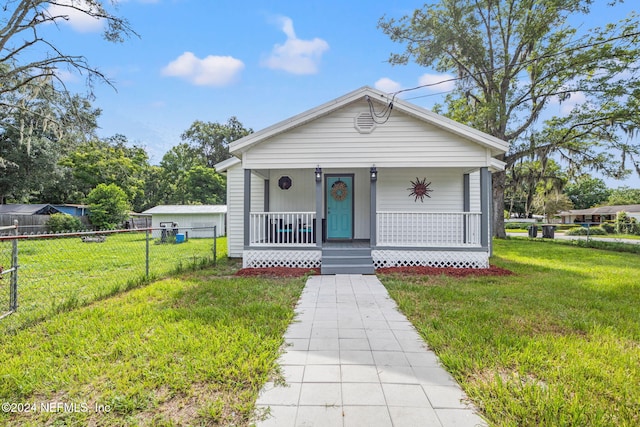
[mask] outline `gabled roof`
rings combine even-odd
[[[560,216],[589,215],[614,215],[619,212],[623,211],[627,213],[640,213],[640,204],[632,204],[630,205],[622,205],[604,206],[586,209],[572,210],[564,211],[559,213]]]
[[[226,172],[228,168],[241,162],[237,157],[232,157],[230,158],[225,160],[214,165],[215,170],[219,173]]]
[[[227,213],[227,205],[159,205],[142,212],[142,214],[212,214]]]
[[[0,207],[0,214],[23,215],[49,215],[57,213],[61,213],[62,212],[50,204],[2,204]]]
[[[365,86],[343,96],[321,105],[242,138],[231,143],[229,147],[231,153],[239,157],[254,145],[274,136],[310,122],[318,118],[329,114],[349,104],[360,100],[368,96],[371,100],[384,106],[393,100],[393,111],[399,111],[412,116],[420,120],[458,135],[490,149],[493,155],[505,153],[508,149],[509,144],[507,142],[432,112],[416,105],[397,98],[393,99],[390,95],[367,86]]]

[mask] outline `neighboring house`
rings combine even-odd
[[[55,204],[51,206],[53,206],[57,209],[63,213],[78,217],[83,217],[89,215],[89,206],[81,204]]]
[[[599,224],[609,221],[615,221],[616,217],[619,212],[625,212],[629,217],[633,217],[640,221],[640,204],[636,204],[632,205],[624,205],[606,206],[584,209],[563,211],[557,215],[560,216],[562,224],[581,223]]]
[[[0,204],[0,214],[7,215],[24,215],[28,216],[39,215],[51,215],[57,213],[62,213],[59,209],[50,204]]]
[[[0,204],[0,226],[9,226],[14,224],[14,221],[18,221],[19,227],[24,231],[29,232],[40,231],[44,229],[47,222],[52,214],[61,213],[57,208],[50,204]]]
[[[213,237],[213,227],[216,226],[216,232],[218,236],[224,236],[226,232],[226,219],[227,207],[223,205],[160,205],[142,212],[143,215],[151,215],[153,229],[158,228],[177,229],[181,232],[186,231],[190,238]],[[160,236],[160,231],[154,230],[154,237]]]
[[[346,95],[238,140],[229,145],[234,157],[216,165],[216,171],[227,174],[228,238],[229,257],[242,257],[244,267],[321,267],[323,274],[340,273],[373,273],[375,267],[423,265],[486,268],[490,254],[492,197],[491,172],[504,169],[504,163],[495,158],[509,149],[506,142],[399,99],[393,100],[393,108],[388,108],[390,100],[388,95],[368,87],[363,87]]]

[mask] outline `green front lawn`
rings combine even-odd
[[[132,425],[250,425],[257,392],[273,372],[282,339],[306,279],[241,278],[231,275],[239,266],[223,261],[218,266],[169,278],[67,311],[0,337],[0,403],[36,404],[36,410],[22,413],[0,412],[0,424],[12,426],[71,425],[127,426]],[[523,239],[496,241],[494,264],[514,271],[513,276],[469,278],[386,276],[380,277],[403,310],[493,426],[640,425],[640,255]]]
[[[248,425],[251,418],[258,392],[273,370],[282,342],[282,336],[293,316],[293,309],[304,284],[304,279],[266,279],[226,277],[234,269],[221,265],[217,271],[205,270],[160,281],[56,316],[13,335],[4,335],[0,341],[0,403],[35,404],[35,410],[19,413],[0,412],[0,424],[12,426],[71,425],[130,426],[135,425]]]
[[[399,305],[492,425],[505,426],[570,426],[640,425],[640,255],[613,252],[526,240],[495,241],[495,256],[491,263],[514,271],[514,276],[469,278],[385,276],[381,278]]]
[[[117,234],[109,234],[103,243],[85,243],[78,237],[18,240],[18,311],[0,322],[0,332],[9,332],[32,324],[57,314],[150,282],[152,280],[187,268],[213,264],[213,238],[197,238],[181,244],[159,244],[158,239],[149,241],[149,278],[146,277],[146,240],[144,232],[128,232]],[[0,266],[11,266],[11,241],[2,241],[0,245]],[[0,285],[6,282],[7,286],[0,286],[0,314],[9,308],[9,280],[7,276]],[[226,238],[217,238],[218,257],[226,253]]]

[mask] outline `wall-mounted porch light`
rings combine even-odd
[[[377,170],[374,164],[370,169],[370,180],[372,181],[376,181],[377,179]]]
[[[322,170],[318,165],[315,170],[315,178],[316,182],[321,182],[322,176]]]

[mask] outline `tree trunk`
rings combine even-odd
[[[506,171],[494,172],[492,176],[493,188],[493,233],[496,238],[506,238],[506,234],[504,224],[504,194],[506,178]]]

